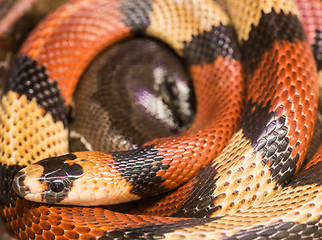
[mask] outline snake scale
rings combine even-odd
[[[317,70],[321,70],[321,2],[300,0],[296,3],[291,1],[229,0],[225,1],[199,0],[72,0],[55,11],[38,26],[23,45],[7,81],[0,105],[0,140],[1,160],[0,164],[1,216],[10,232],[20,239],[54,240],[81,239],[236,239],[322,239],[322,145],[310,162],[301,169],[314,130],[318,99]],[[138,34],[145,34],[162,40],[184,59],[193,81],[197,105],[196,117],[191,127],[183,133],[150,141],[136,149],[110,153],[91,151],[68,153],[68,111],[77,82],[87,66],[99,52],[117,42]],[[140,214],[125,214],[90,205],[108,205],[140,199],[169,191],[169,195],[140,209]]]

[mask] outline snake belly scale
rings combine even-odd
[[[312,54],[311,44],[317,52],[319,43],[306,36],[296,4],[291,1],[238,1],[184,0],[180,1],[146,0],[139,1],[113,0],[73,0],[58,9],[36,28],[24,44],[9,77],[1,101],[0,112],[1,186],[1,215],[10,231],[19,239],[106,239],[194,239],[320,239],[322,235],[321,146],[311,161],[300,171],[301,166],[312,137],[317,112],[318,90],[317,79],[321,52]],[[164,41],[186,62],[194,85],[197,105],[196,119],[188,130],[175,136],[153,140],[134,150],[110,153],[98,152],[84,152],[68,153],[68,123],[67,112],[77,82],[86,67],[99,52],[116,42],[137,34],[146,34]],[[88,205],[106,205],[135,200],[176,189],[172,193],[146,207],[137,215],[120,213]],[[319,41],[321,29],[317,29],[315,40]],[[315,1],[316,8],[321,9],[321,2]],[[66,204],[83,206],[65,206]]]

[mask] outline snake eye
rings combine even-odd
[[[53,180],[55,181],[51,182],[49,188],[50,186],[51,191],[58,193],[64,190],[65,186],[65,184],[60,180]]]

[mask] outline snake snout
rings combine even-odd
[[[27,185],[26,187],[24,183],[26,176],[26,175],[25,171],[19,171],[14,178],[13,181],[12,185],[14,190],[18,195],[23,197],[28,194],[30,193],[30,189]]]
[[[42,178],[44,170],[43,167],[36,164],[31,164],[25,168],[20,170],[16,175],[13,180],[12,186],[15,192],[20,196],[25,198],[29,200],[39,201],[39,200],[44,191],[44,185],[42,182]]]

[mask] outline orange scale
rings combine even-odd
[[[11,207],[7,209],[6,208],[5,215],[8,216],[15,216],[15,221],[17,219],[16,215],[17,217],[17,212],[15,208]]]
[[[55,226],[57,227],[52,227],[51,230],[54,234],[58,236],[62,236],[64,233],[64,229],[59,226],[60,227]]]
[[[185,151],[182,155],[183,161],[189,161],[193,155],[193,152],[189,150],[187,151]]]
[[[79,239],[79,234],[76,232],[72,230],[73,231],[67,230],[64,235],[69,239]]]
[[[295,112],[293,112],[292,115],[293,118],[290,117],[290,118],[291,119],[286,121],[289,123],[287,124],[288,128],[288,136],[290,136],[296,131],[296,127],[297,123],[296,120],[291,120],[292,119],[294,119]]]
[[[178,160],[174,160],[170,162],[169,161],[170,167],[167,171],[169,171],[170,168],[173,167],[177,168],[180,164],[180,160],[182,159]],[[162,162],[164,163],[164,159]]]
[[[47,240],[41,235],[36,235],[36,236],[35,240]]]
[[[171,179],[172,173],[172,172],[168,172],[163,170],[159,170],[161,171],[158,171],[157,175],[160,176],[165,179]],[[176,171],[172,171],[174,172]]]
[[[49,215],[50,214],[50,210],[44,206],[42,206],[38,208],[38,209],[40,213],[42,218],[44,215]]]
[[[29,238],[26,233],[27,232],[21,231],[18,236],[19,236],[20,239],[29,239]],[[50,238],[53,239],[55,238]]]
[[[33,216],[32,217],[32,222],[35,224],[39,224],[40,220],[40,218]]]
[[[194,165],[198,164],[198,160],[190,158],[186,158],[184,159],[183,157],[183,162],[186,162],[193,166]]]
[[[300,94],[301,94],[303,90],[302,87],[302,82],[299,80],[295,80],[297,81],[294,81],[296,89],[298,89],[299,93]]]
[[[306,93],[307,91],[303,89],[302,89],[300,93],[300,102],[304,102],[306,100],[306,96],[307,94]]]
[[[306,85],[306,90],[304,90],[308,93],[311,93],[311,96],[314,91],[312,91],[311,86],[312,85]]]
[[[296,92],[293,98],[291,99],[294,105],[298,105],[300,102],[300,95]]]
[[[43,230],[50,230],[51,229],[51,225],[50,224],[47,220],[49,219],[45,218],[47,219],[42,219],[42,217],[39,225],[42,227]]]
[[[25,215],[24,214],[22,218],[24,222],[27,227],[31,227],[33,223],[32,220],[33,219],[29,216]]]
[[[297,121],[300,121],[301,116],[303,116],[303,110],[305,111],[303,108],[302,104],[300,103],[297,105],[294,104],[294,107],[293,107],[296,113],[296,117]]]
[[[284,111],[292,113],[290,116],[292,116],[292,119],[295,117],[291,115],[295,114],[293,115],[297,114],[293,111],[295,110],[292,110],[293,104],[290,100],[285,100],[285,102],[283,104],[279,103],[284,106]]]
[[[177,186],[176,181],[178,177],[182,177],[179,175],[182,173],[182,169],[177,169],[177,171],[173,172],[173,175],[172,173],[168,179],[166,179],[166,181],[161,185],[166,186],[170,189],[170,187]]]
[[[183,169],[188,168],[186,167],[190,165],[186,162],[180,162],[180,164],[176,167],[179,169]]]
[[[172,163],[171,159],[163,159],[162,162],[162,164],[168,164]]]
[[[175,144],[177,143],[174,144],[169,145],[171,146],[166,146],[166,149],[164,151],[170,152],[174,152],[175,155],[175,151],[178,149],[179,143]],[[177,137],[175,137],[175,140],[173,141],[175,141]]]
[[[289,144],[290,146],[294,146],[297,142],[299,138],[299,133],[296,129],[293,134],[292,133],[292,137],[291,135],[289,139]]]
[[[55,226],[59,226],[61,222],[61,221],[56,219],[50,218],[48,220],[52,226],[52,227]]]
[[[172,165],[176,165],[176,161],[177,162],[176,160],[174,164],[173,161],[170,160],[174,157],[175,154],[172,152],[168,152],[162,153],[162,151],[160,152],[159,150],[159,154],[163,156],[165,158],[161,161],[164,163],[166,163],[168,160],[168,164],[172,163],[170,164]]]
[[[196,145],[195,150],[194,148],[194,153],[197,154],[201,154],[203,152],[204,148],[205,147],[199,146]]]
[[[71,223],[63,222],[62,222],[60,226],[65,230],[73,230],[75,227],[75,225]]]
[[[44,231],[43,234],[46,239],[55,239],[55,235],[50,231]]]
[[[307,141],[307,127],[305,126],[303,126],[303,129],[302,127],[299,133],[299,140],[300,142]]]
[[[188,145],[189,141],[189,139],[183,139],[185,140],[181,141],[181,144],[179,144],[175,147],[179,150],[176,150],[181,152],[179,153],[182,153],[186,151],[186,146]]]
[[[302,76],[308,74],[302,70],[304,69],[303,68],[299,66],[297,69],[297,76]],[[309,72],[308,73],[309,75]]]
[[[284,108],[280,103],[281,101],[279,96],[276,96],[273,100],[272,105],[271,103],[271,107],[272,111],[277,111],[277,108],[281,108],[282,113]],[[279,111],[278,114],[280,115]]]
[[[193,164],[192,169],[192,171],[196,171],[200,169],[201,168],[200,164]]]
[[[175,154],[177,155],[181,154],[180,155],[179,157],[182,158],[181,155],[182,154],[185,152],[185,149],[182,149],[182,146],[180,149],[179,147],[175,149]]]
[[[26,228],[26,234],[28,235],[29,239],[34,239],[35,238],[35,234],[33,230],[34,229]]]
[[[93,235],[89,234],[81,234],[79,240],[89,240],[93,238]]]
[[[315,119],[313,117],[313,113],[311,109],[310,108],[306,114],[307,122],[308,127],[313,127],[311,128],[315,127],[313,125],[313,120],[311,119]]]
[[[284,83],[280,82],[276,88],[276,93],[280,95],[281,93],[285,91],[285,88]],[[289,77],[284,78],[287,79],[289,79]]]
[[[288,73],[286,67],[288,60],[286,56],[284,55],[282,55],[279,60],[279,66],[281,66],[281,67],[285,73],[285,75]]]
[[[283,102],[287,101],[289,97],[289,93],[288,90],[285,89],[285,91],[284,89],[282,93],[281,91],[281,99]]]
[[[305,115],[300,113],[297,115],[300,115],[296,118],[298,119],[298,124],[297,128],[300,130],[303,128],[305,123],[306,123],[307,119]],[[303,111],[298,111],[301,112]]]
[[[68,240],[68,238],[64,236],[58,236],[54,239],[57,240]]]
[[[83,234],[88,233],[90,232],[90,228],[88,227],[82,226],[78,226],[73,230],[75,231],[79,233],[79,234]]]

